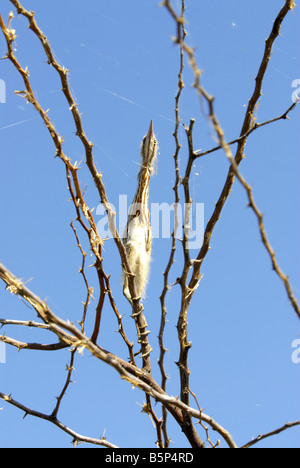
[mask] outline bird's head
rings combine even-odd
[[[153,122],[151,119],[151,121],[148,133],[144,136],[141,147],[141,151],[142,163],[143,166],[148,168],[152,173],[157,154],[158,146],[156,137],[153,130]]]

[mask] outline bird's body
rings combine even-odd
[[[153,168],[157,155],[157,141],[153,131],[152,120],[150,126],[148,133],[143,139],[141,150],[142,163],[138,178],[138,187],[132,204],[130,208],[127,224],[124,232],[123,239],[124,245],[126,249],[128,261],[132,272],[135,276],[135,286],[138,297],[142,297],[148,280],[151,255],[152,240],[149,210],[149,184],[151,175],[153,172]],[[128,277],[125,271],[123,271],[123,292],[126,298],[131,302],[132,300],[128,285]]]

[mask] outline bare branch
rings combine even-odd
[[[184,177],[182,180],[182,184],[184,188],[185,201],[184,224],[184,230],[182,243],[183,255],[183,267],[181,277],[177,280],[181,288],[181,305],[177,325],[178,337],[180,348],[180,352],[179,359],[177,363],[180,375],[180,393],[181,399],[185,404],[189,405],[189,391],[190,371],[188,367],[188,354],[192,344],[188,339],[188,314],[190,301],[189,300],[191,292],[187,283],[189,272],[192,266],[188,245],[188,241],[190,214],[192,203],[189,186],[190,182],[190,176],[192,167],[193,141],[192,137],[195,120],[191,119],[189,127],[185,127],[188,142],[189,152],[189,156]],[[191,419],[187,414],[185,420],[185,424],[192,430],[194,430]]]
[[[57,398],[57,403],[51,415],[52,418],[56,419],[62,400],[66,392],[68,387],[72,381],[71,380],[72,373],[74,369],[74,362],[76,350],[76,347],[75,349],[71,351],[71,356],[70,363],[67,367],[67,378],[64,386],[62,390],[60,395]]]
[[[206,433],[206,439],[208,443],[213,447],[211,448],[215,448],[220,445],[220,441],[218,440],[216,444],[213,444],[209,436],[209,430],[208,426],[205,426],[203,422],[200,419],[199,423],[205,431]],[[197,398],[195,393],[192,392],[190,388],[189,391],[194,398],[200,413],[202,412],[202,409],[201,409]]]
[[[175,99],[175,130],[173,134],[175,141],[176,147],[174,155],[175,183],[173,188],[175,197],[174,212],[174,230],[171,235],[172,241],[171,251],[168,263],[164,275],[164,285],[162,293],[160,297],[161,307],[161,320],[159,334],[160,357],[158,362],[162,377],[162,381],[161,386],[164,391],[166,390],[167,376],[164,366],[164,356],[167,350],[165,347],[163,338],[165,329],[167,310],[165,302],[165,299],[170,287],[168,283],[170,271],[174,262],[177,245],[176,240],[176,236],[179,224],[178,215],[178,204],[180,200],[179,195],[180,176],[179,165],[179,155],[181,147],[178,134],[180,123],[180,111],[179,113],[180,100],[184,86],[183,78],[184,64],[184,52],[182,47],[180,45],[180,55],[177,93]],[[163,406],[163,422],[162,426],[165,440],[165,447],[169,447],[169,438],[167,432],[167,415],[166,408]],[[184,23],[184,22],[178,27],[179,33],[184,41],[186,34]],[[184,18],[185,10],[185,0],[182,0],[181,18]]]
[[[7,403],[22,410],[25,414],[24,417],[30,415],[47,421],[53,424],[63,431],[70,435],[73,439],[74,446],[78,445],[78,443],[87,443],[99,446],[103,446],[109,448],[118,448],[117,446],[109,442],[105,438],[99,439],[92,438],[90,437],[84,436],[74,431],[65,425],[60,421],[51,415],[47,415],[43,413],[39,412],[27,407],[13,399],[10,395],[6,395],[0,392],[0,399],[4,400]]]
[[[256,130],[270,124],[277,122],[281,120],[287,120],[289,119],[288,114],[293,111],[296,107],[298,103],[299,102],[296,102],[288,108],[286,112],[280,116],[276,118],[266,121],[260,124],[256,122],[255,123],[252,128],[249,129],[247,133],[243,135],[238,138],[227,143],[230,147],[232,145],[240,142],[249,136]],[[198,150],[195,151],[193,157],[195,159],[208,155],[219,150],[223,149],[222,145],[219,145],[215,147],[206,151]]]
[[[81,325],[81,330],[84,334],[84,326],[87,313],[88,307],[93,297],[94,288],[90,287],[85,273],[85,263],[87,254],[83,249],[81,245],[80,240],[73,221],[70,224],[73,230],[75,237],[77,241],[77,245],[81,253],[82,259],[82,263],[79,272],[82,275],[83,279],[87,292],[87,294],[85,302],[83,303],[84,307],[82,320],[78,323]]]
[[[263,214],[255,203],[252,188],[240,172],[239,166],[243,158],[246,141],[252,133],[260,128],[278,121],[288,119],[291,111],[295,109],[296,103],[290,106],[285,113],[278,117],[259,124],[254,117],[262,92],[262,87],[275,40],[279,36],[282,22],[288,13],[295,5],[292,0],[286,0],[275,21],[266,43],[262,61],[256,79],[255,89],[249,102],[239,138],[227,143],[214,108],[214,98],[203,87],[201,81],[202,73],[197,64],[195,50],[186,43],[185,16],[185,0],[181,0],[181,12],[177,14],[171,4],[171,0],[164,0],[162,4],[168,11],[175,22],[177,33],[174,42],[179,45],[180,59],[177,94],[175,100],[175,127],[174,136],[176,147],[174,156],[175,176],[174,194],[175,198],[175,222],[170,255],[164,275],[164,283],[161,298],[161,318],[159,336],[159,365],[161,376],[161,386],[152,376],[150,354],[151,348],[148,338],[149,333],[142,303],[136,292],[135,279],[128,260],[125,247],[116,227],[116,214],[109,203],[102,177],[95,164],[93,153],[93,144],[86,135],[78,106],[70,89],[67,69],[59,64],[46,37],[36,22],[34,12],[26,10],[18,0],[9,0],[28,21],[29,27],[41,44],[49,64],[59,76],[64,94],[73,118],[77,135],[84,148],[86,165],[93,180],[100,200],[106,210],[110,229],[120,257],[123,269],[127,275],[130,295],[133,299],[132,317],[136,324],[138,340],[141,344],[142,364],[139,368],[135,363],[134,345],[128,338],[123,327],[123,318],[116,305],[110,285],[110,276],[104,272],[102,253],[104,241],[99,235],[92,212],[86,202],[84,192],[81,188],[78,175],[79,168],[64,152],[63,138],[58,133],[45,110],[41,106],[32,88],[27,67],[23,68],[16,56],[13,44],[16,38],[15,31],[11,26],[13,16],[11,12],[6,26],[0,13],[0,25],[7,44],[7,54],[5,58],[9,59],[23,80],[26,89],[15,92],[32,104],[42,119],[54,144],[57,157],[64,163],[70,196],[76,212],[76,218],[71,224],[82,260],[80,269],[86,292],[81,321],[75,324],[63,319],[55,314],[47,304],[35,294],[0,262],[0,278],[5,284],[8,291],[20,297],[36,311],[42,323],[32,321],[0,319],[0,326],[17,325],[44,329],[54,335],[58,342],[53,344],[27,343],[2,335],[0,340],[19,349],[53,351],[65,348],[72,348],[66,376],[51,415],[38,412],[16,401],[9,395],[0,392],[0,399],[30,415],[50,422],[71,436],[75,445],[84,442],[109,448],[118,448],[103,437],[98,439],[83,436],[64,425],[58,418],[61,405],[71,384],[76,352],[85,349],[95,357],[113,368],[123,380],[145,393],[146,399],[142,412],[148,414],[156,430],[158,448],[168,448],[170,443],[167,427],[167,412],[171,414],[180,427],[192,447],[202,448],[207,444],[214,448],[220,445],[219,439],[214,445],[210,437],[210,429],[216,431],[225,441],[230,448],[238,448],[236,443],[228,431],[202,410],[195,393],[190,390],[190,371],[188,367],[188,354],[192,344],[188,339],[188,315],[190,303],[201,279],[201,267],[209,249],[213,231],[231,191],[236,177],[246,191],[249,206],[257,218],[262,242],[271,259],[273,268],[283,283],[296,313],[300,318],[300,308],[291,288],[289,280],[280,267],[266,233]],[[214,211],[206,227],[203,245],[196,259],[191,258],[188,243],[188,234],[191,205],[190,182],[193,164],[196,159],[221,149],[224,151],[229,161],[230,166],[224,186]],[[180,185],[183,189],[185,205],[183,238],[179,240],[182,246],[183,266],[181,276],[175,281],[181,288],[181,299],[177,328],[180,352],[177,364],[180,377],[180,398],[167,395],[167,376],[164,360],[166,350],[164,340],[167,310],[165,299],[170,289],[169,278],[178,245],[176,234],[179,222],[178,209]],[[191,117],[189,126],[185,126],[188,148],[188,154],[184,177],[180,176],[179,161],[181,146],[178,133],[181,121],[179,107],[184,86],[183,77],[185,55],[187,56],[194,75],[194,87],[198,94],[202,105],[208,109],[206,113],[208,121],[213,126],[219,145],[207,151],[194,151],[193,134],[195,119]],[[128,362],[97,344],[106,295],[117,319],[119,332],[129,352]],[[90,286],[86,272],[86,256],[76,222],[87,237],[94,262],[93,266],[97,274],[98,292],[95,321],[91,337],[86,335],[85,324],[89,306],[94,295],[94,288]],[[258,437],[242,447],[247,448],[266,438],[300,424],[299,420]],[[156,415],[152,399],[162,405],[162,419]],[[201,440],[196,427],[206,434],[206,442]],[[197,408],[193,408],[190,403],[190,394],[194,397]],[[230,147],[237,143],[235,156]]]
[[[277,435],[284,431],[293,427],[298,426],[300,425],[300,420],[290,423],[288,421],[285,425],[275,430],[265,434],[261,435],[254,439],[249,442],[241,447],[242,448],[249,448],[254,445],[263,440],[272,436]]]
[[[116,214],[113,210],[108,200],[104,184],[102,181],[102,175],[97,169],[94,162],[93,153],[93,145],[88,139],[84,131],[81,117],[76,103],[70,89],[68,79],[68,70],[60,65],[55,58],[47,38],[38,26],[34,17],[34,12],[27,11],[18,0],[10,0],[12,4],[16,7],[18,13],[26,17],[29,22],[29,27],[39,39],[48,59],[48,63],[56,70],[60,77],[62,85],[62,90],[66,98],[73,117],[76,128],[76,134],[80,139],[84,147],[86,156],[86,164],[91,174],[102,203],[105,208],[108,217],[109,227],[119,252],[124,270],[128,275],[128,284],[131,297],[136,298],[133,302],[133,313],[140,335],[144,337],[141,343],[142,347],[143,363],[143,368],[151,369],[150,354],[149,350],[151,349],[148,339],[147,324],[143,311],[144,310],[136,291],[134,279],[127,257],[125,248],[116,226]],[[57,150],[57,154],[69,168],[74,180],[74,168],[69,161],[64,155],[62,149],[61,144],[54,133],[52,136]],[[21,67],[16,66],[16,62],[11,45],[11,37],[6,35],[9,49],[8,57],[20,72]],[[34,97],[30,86],[29,100],[33,103],[44,119],[44,114]],[[86,210],[88,214],[88,219],[90,222],[91,214],[83,199],[78,197],[80,204],[84,203],[82,210],[86,217]],[[100,307],[98,307],[94,334],[94,338],[96,337],[99,319],[99,311]],[[101,248],[102,240],[99,244],[99,235],[94,232],[97,247]],[[79,188],[76,180],[74,181],[77,193]],[[95,255],[101,263],[102,262],[101,255]],[[29,80],[26,80],[26,87],[28,91]],[[54,129],[52,125],[50,127],[52,134]]]
[[[236,176],[245,188],[249,201],[249,205],[253,210],[258,220],[261,237],[264,245],[271,259],[273,267],[276,272],[283,283],[291,303],[299,318],[300,318],[300,307],[297,300],[294,295],[287,275],[285,275],[279,266],[274,251],[269,243],[263,222],[263,216],[254,201],[251,187],[241,175],[238,170],[238,167],[244,157],[244,151],[248,135],[254,130],[254,113],[257,105],[262,94],[262,87],[264,79],[270,61],[274,43],[280,33],[282,23],[287,14],[294,8],[295,4],[290,0],[286,0],[284,5],[281,9],[273,25],[272,30],[265,44],[265,49],[256,79],[255,89],[249,102],[242,128],[235,157],[233,157],[229,146],[224,137],[224,132],[218,120],[214,110],[214,97],[209,95],[200,83],[201,71],[198,67],[195,56],[194,49],[190,47],[183,41],[179,35],[175,40],[176,43],[181,44],[189,58],[190,65],[194,74],[194,86],[200,97],[206,101],[209,111],[208,118],[212,124],[218,138],[220,145],[223,149],[231,164],[226,181],[220,196],[216,204],[215,209],[206,227],[204,237],[204,241],[193,267],[193,273],[189,285],[191,291],[195,291],[201,279],[200,272],[203,261],[207,254],[210,247],[210,242],[214,228],[221,215],[221,212],[228,198]],[[177,25],[182,23],[182,18],[177,16],[168,0],[165,0],[164,4],[173,17],[176,18]],[[295,103],[279,118],[272,120],[286,119],[289,112],[295,108]],[[193,297],[191,293],[189,300]]]
[[[220,433],[231,449],[238,447],[228,432],[211,417],[190,407],[175,397],[172,397],[166,394],[147,371],[142,370],[116,356],[95,344],[78,329],[74,324],[65,321],[54,314],[44,301],[40,299],[32,292],[0,263],[0,277],[6,284],[9,291],[22,297],[33,306],[43,320],[48,324],[51,331],[67,344],[76,348],[87,348],[95,358],[99,359],[112,367],[119,373],[120,377],[149,395],[157,401],[165,405],[169,411],[180,425],[185,433],[189,441],[195,443],[197,439],[191,436],[191,434],[186,428],[183,421],[183,414],[187,413],[192,417],[206,422],[215,430]]]
[[[52,344],[29,343],[22,342],[8,337],[4,335],[0,335],[0,341],[15,347],[19,350],[24,349],[30,350],[49,351],[55,351],[63,349],[68,347],[69,345],[63,342]]]
[[[16,325],[25,326],[31,328],[38,328],[50,330],[50,327],[47,325],[42,323],[30,321],[13,320],[7,319],[0,319],[0,322],[1,326],[10,325]]]

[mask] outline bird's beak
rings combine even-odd
[[[149,130],[147,136],[147,140],[151,140],[154,136],[153,126],[153,122],[152,119],[150,125]]]

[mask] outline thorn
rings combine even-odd
[[[79,443],[80,442],[76,439],[73,439],[72,443],[73,443],[74,448],[76,448]]]

